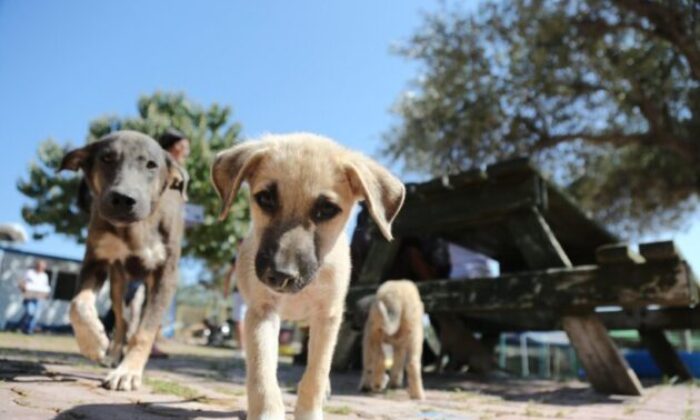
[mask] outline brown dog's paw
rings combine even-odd
[[[123,345],[118,344],[114,340],[110,342],[109,347],[104,357],[100,360],[100,364],[105,367],[116,368],[122,359],[123,353]]]
[[[103,325],[99,320],[95,306],[90,302],[76,301],[71,304],[70,313],[70,318],[73,329],[81,354],[94,361],[101,363],[105,357],[109,344],[109,339],[105,333]]]
[[[132,369],[120,366],[109,373],[103,382],[103,386],[107,389],[114,390],[127,391],[136,390],[140,388],[142,381],[142,371],[140,370]]]

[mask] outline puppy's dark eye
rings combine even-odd
[[[110,153],[106,154],[105,154],[100,157],[101,162],[108,164],[114,163],[116,160],[116,158],[114,154]]]
[[[328,201],[321,201],[315,205],[312,214],[312,219],[316,222],[322,222],[327,221],[333,218],[342,211],[341,210],[340,207],[333,203]]]
[[[278,206],[278,202],[277,198],[276,189],[273,187],[259,192],[254,195],[255,200],[259,207],[264,211],[268,213],[272,213],[276,210]]]
[[[150,169],[154,169],[158,167],[157,163],[154,161],[148,161],[146,165],[147,168]]]

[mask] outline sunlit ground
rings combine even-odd
[[[100,387],[101,379],[108,371],[81,357],[72,336],[27,335],[0,332],[0,410],[0,418],[128,419],[133,418],[243,418],[245,412],[244,363],[240,353],[230,349],[220,349],[165,341],[159,346],[171,356],[167,359],[149,361],[142,390],[127,392],[108,391]],[[355,389],[359,377],[356,373],[333,373],[332,378],[333,395],[325,407],[326,418],[403,419],[423,418],[438,419],[568,418],[587,419],[691,419],[700,417],[700,388],[695,385],[672,385],[660,384],[647,387],[643,397],[609,397],[593,393],[586,384],[579,382],[532,381],[500,379],[485,380],[464,376],[426,374],[427,400],[420,402],[411,401],[404,390],[396,390],[380,395],[358,394]],[[288,412],[291,416],[295,399],[294,391],[303,370],[286,362],[281,364],[278,375]]]

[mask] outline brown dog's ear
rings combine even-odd
[[[384,237],[388,240],[392,240],[391,225],[403,204],[405,196],[405,188],[402,182],[383,167],[372,160],[363,156],[360,156],[347,165],[347,173],[352,187],[357,195],[363,197],[366,202],[368,210]]]
[[[184,200],[188,202],[187,189],[189,181],[189,176],[185,168],[178,163],[171,157],[169,153],[165,152],[168,169],[168,184],[170,189],[179,190]]]
[[[235,197],[242,183],[260,162],[268,151],[263,142],[247,142],[218,153],[211,168],[211,179],[216,189],[219,196],[222,200],[222,205],[219,216],[220,221],[224,220]]]
[[[73,150],[67,153],[63,158],[57,172],[65,170],[77,171],[79,169],[84,167],[83,165],[90,154],[91,150],[91,145],[84,146],[86,147]]]

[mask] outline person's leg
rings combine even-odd
[[[7,329],[20,330],[24,330],[25,325],[28,321],[28,312],[27,308],[28,304],[27,299],[24,299],[22,303],[22,311],[21,315],[17,321],[12,324],[8,322]]]
[[[36,317],[38,306],[38,301],[35,299],[27,299],[23,302],[25,306],[25,318],[22,327],[22,331],[26,334],[32,334],[36,325]]]

